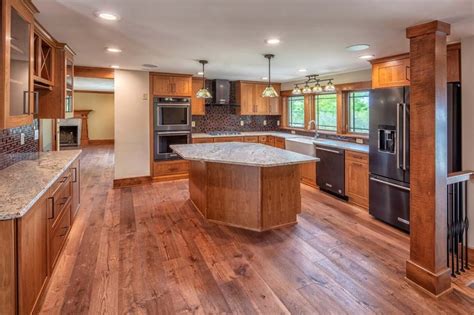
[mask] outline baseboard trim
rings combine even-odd
[[[105,139],[91,140],[91,138],[88,142],[88,145],[101,145],[110,144],[114,144],[114,139]]]
[[[131,187],[150,183],[152,182],[152,177],[150,176],[142,176],[140,177],[125,178],[119,179],[114,179],[113,184],[113,188],[116,189],[127,187]]]

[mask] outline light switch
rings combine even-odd
[[[148,100],[148,95],[149,94],[145,93],[143,95],[143,100]]]
[[[277,126],[280,126],[280,120],[277,120]]]
[[[244,126],[245,124],[245,123],[242,119],[240,122],[240,126]]]
[[[192,121],[191,125],[193,126],[191,127],[195,127],[196,125],[195,121]]]
[[[39,130],[35,130],[34,133],[34,140],[38,140],[39,138]]]
[[[25,144],[25,135],[26,134],[22,133],[20,135],[20,144],[23,145]]]
[[[267,125],[267,121],[265,120],[263,120],[263,125],[266,126]]]

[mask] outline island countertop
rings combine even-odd
[[[35,203],[55,182],[80,155],[81,150],[70,150],[66,151],[61,151],[41,153],[36,154],[33,159],[20,161],[15,164],[0,171],[0,220],[7,220],[19,218],[25,215]]]
[[[196,144],[170,145],[171,149],[184,159],[191,160],[229,164],[243,165],[259,167],[271,167],[315,162],[319,162],[318,158],[260,144],[254,143],[229,142],[227,143],[212,143]]]

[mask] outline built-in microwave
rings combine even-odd
[[[154,127],[155,131],[166,131],[189,130],[191,129],[191,98],[177,98],[155,97],[154,100],[154,121],[155,125]]]
[[[176,153],[174,153],[170,146],[176,144],[186,144],[191,143],[191,131],[164,131],[162,132],[155,132],[155,136],[154,143],[155,141],[154,152],[154,156],[155,160],[164,160],[181,159]]]

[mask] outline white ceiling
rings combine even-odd
[[[278,81],[288,81],[302,76],[297,69],[306,68],[311,73],[332,73],[350,71],[369,67],[368,61],[359,60],[358,55],[369,53],[380,57],[408,51],[408,41],[405,36],[405,27],[438,19],[452,24],[452,34],[447,41],[455,41],[474,34],[474,0],[468,0],[263,0],[34,0],[40,11],[38,19],[56,39],[68,43],[77,53],[76,64],[81,65],[106,67],[117,63],[124,69],[142,69],[141,65],[145,63],[159,65],[155,71],[186,73],[195,73],[201,69],[197,59],[209,59],[209,64],[206,69],[206,77],[214,78],[258,80],[267,74],[267,65],[262,53],[273,53],[277,56],[272,63],[272,78]],[[94,13],[99,10],[110,11],[122,16],[120,20],[115,22],[99,20]],[[362,52],[347,52],[344,47],[358,43],[366,43],[372,45],[369,50]],[[264,39],[276,36],[282,40],[280,45],[271,47],[265,44]],[[117,46],[124,50],[121,54],[115,55],[105,51],[106,46]]]

